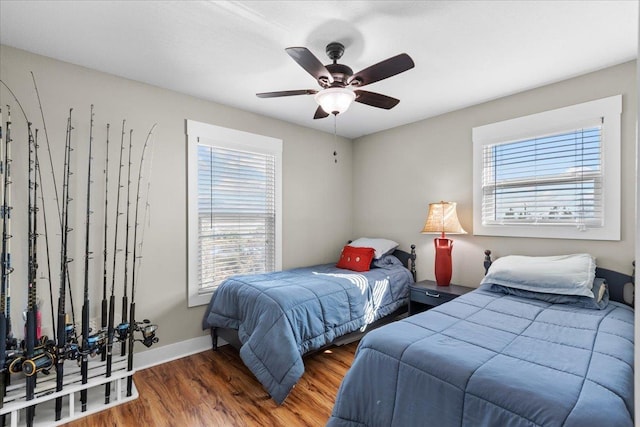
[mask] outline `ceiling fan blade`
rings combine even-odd
[[[303,90],[296,90],[282,91],[262,93],[257,93],[256,96],[260,98],[264,98],[281,97],[285,96],[306,95],[312,95],[317,93],[317,90],[309,89]]]
[[[348,80],[348,84],[360,87],[379,81],[406,71],[416,66],[410,56],[405,53],[403,53],[373,65],[356,73]]]
[[[313,118],[315,119],[319,119],[324,118],[329,116],[329,114],[325,112],[322,108],[323,107],[318,106]]]
[[[284,50],[303,68],[317,80],[329,83],[333,83],[333,77],[327,69],[316,56],[311,53],[306,47],[289,47]]]
[[[358,102],[375,107],[386,109],[390,109],[396,106],[401,100],[377,93],[361,90],[355,90],[356,97],[355,101]]]

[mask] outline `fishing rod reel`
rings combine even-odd
[[[36,349],[34,349],[34,358],[24,360],[21,367],[25,376],[31,376],[37,373],[41,372],[48,375],[55,364],[55,352],[51,351],[51,348],[43,346]]]
[[[124,322],[119,324],[113,329],[119,342],[121,342],[126,341],[129,331],[129,323]]]
[[[150,320],[144,319],[143,321],[134,323],[133,330],[130,332],[130,324],[125,322],[121,323],[114,328],[115,333],[119,342],[123,342],[126,341],[130,333],[140,332],[143,338],[134,340],[143,343],[147,348],[159,341],[156,336],[157,324],[151,324]]]
[[[67,320],[67,322],[65,325],[65,342],[67,345],[76,343],[77,342],[76,335],[75,325]]]
[[[63,360],[76,360],[81,357],[80,348],[78,344],[74,342],[70,342],[65,345],[65,347],[58,349],[58,353],[59,357]]]
[[[75,325],[67,320],[65,324],[64,336],[65,340],[65,345],[61,348],[57,348],[57,354],[60,359],[65,360],[76,360],[79,356],[79,346],[77,342],[76,334]]]
[[[77,341],[75,325],[69,321],[68,316],[65,316],[66,320],[64,330],[64,345],[60,346],[53,342],[51,343],[52,352],[61,360],[75,360],[80,357],[80,349]]]
[[[99,330],[97,333],[89,335],[86,341],[86,347],[81,350],[82,355],[87,355],[93,357],[104,352],[106,348],[107,338],[107,331],[103,330]],[[80,362],[80,359],[77,360]]]
[[[145,319],[141,322],[135,322],[134,332],[139,331],[142,335],[144,339],[135,339],[135,341],[141,342],[148,348],[160,340],[156,337],[156,332],[158,327],[157,324],[151,324],[150,320]]]
[[[5,369],[9,371],[9,373],[15,373],[20,372],[21,366],[21,362],[14,362],[21,357],[24,361],[22,350],[14,349],[6,352],[5,364],[6,365],[0,368]],[[12,372],[11,366],[15,364],[14,368],[15,372]]]
[[[16,374],[22,372],[27,376],[31,376],[39,371],[49,375],[49,371],[55,363],[55,356],[54,343],[45,336],[38,340],[38,344],[33,350],[33,357],[29,358],[26,357],[26,351],[24,348],[7,356],[8,370],[10,374]],[[24,340],[22,344],[24,347]]]

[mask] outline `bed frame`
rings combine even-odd
[[[609,291],[609,300],[625,304],[629,306],[633,307],[633,288],[635,281],[635,260],[631,263],[633,267],[631,276],[626,274],[598,267],[596,267],[595,276],[606,280]],[[485,267],[485,275],[492,263],[491,254],[491,250],[485,250],[484,269]],[[628,303],[625,299],[625,293],[627,294],[627,298],[632,302]]]
[[[345,345],[360,339],[368,332],[372,330],[396,320],[399,317],[408,312],[408,306],[405,305],[392,313],[368,325],[365,331],[358,330],[337,338],[332,342],[318,349],[307,352],[304,356],[323,351],[329,347]],[[221,328],[217,327],[210,330],[212,341],[212,347],[215,352],[218,347],[218,338],[221,338],[235,348],[239,350],[242,344],[239,339],[237,330],[230,328]],[[397,248],[392,254],[401,261],[405,267],[409,269],[413,277],[414,283],[416,280],[416,270],[415,266],[416,254],[415,247],[412,243],[410,253]]]

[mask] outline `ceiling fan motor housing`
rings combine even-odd
[[[327,81],[324,86],[320,80],[322,86],[327,87],[345,87],[349,78],[353,75],[352,69],[346,65],[334,63],[326,65],[327,70],[330,72],[333,77],[334,81],[330,86]]]
[[[331,74],[334,80],[333,83],[329,83],[328,79],[324,76],[320,76],[317,80],[321,87],[325,88],[334,87],[345,87],[349,78],[353,75],[353,70],[349,67],[345,65],[337,63],[337,60],[341,58],[344,52],[345,48],[343,44],[338,42],[331,42],[326,47],[326,52],[328,56],[333,62],[332,64],[327,64],[325,67]]]

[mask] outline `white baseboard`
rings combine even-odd
[[[155,347],[145,351],[134,354],[134,369],[140,370],[181,358],[200,352],[212,349],[211,335],[204,335],[202,336],[171,344],[159,347]],[[219,346],[226,344],[225,341],[219,338]]]

